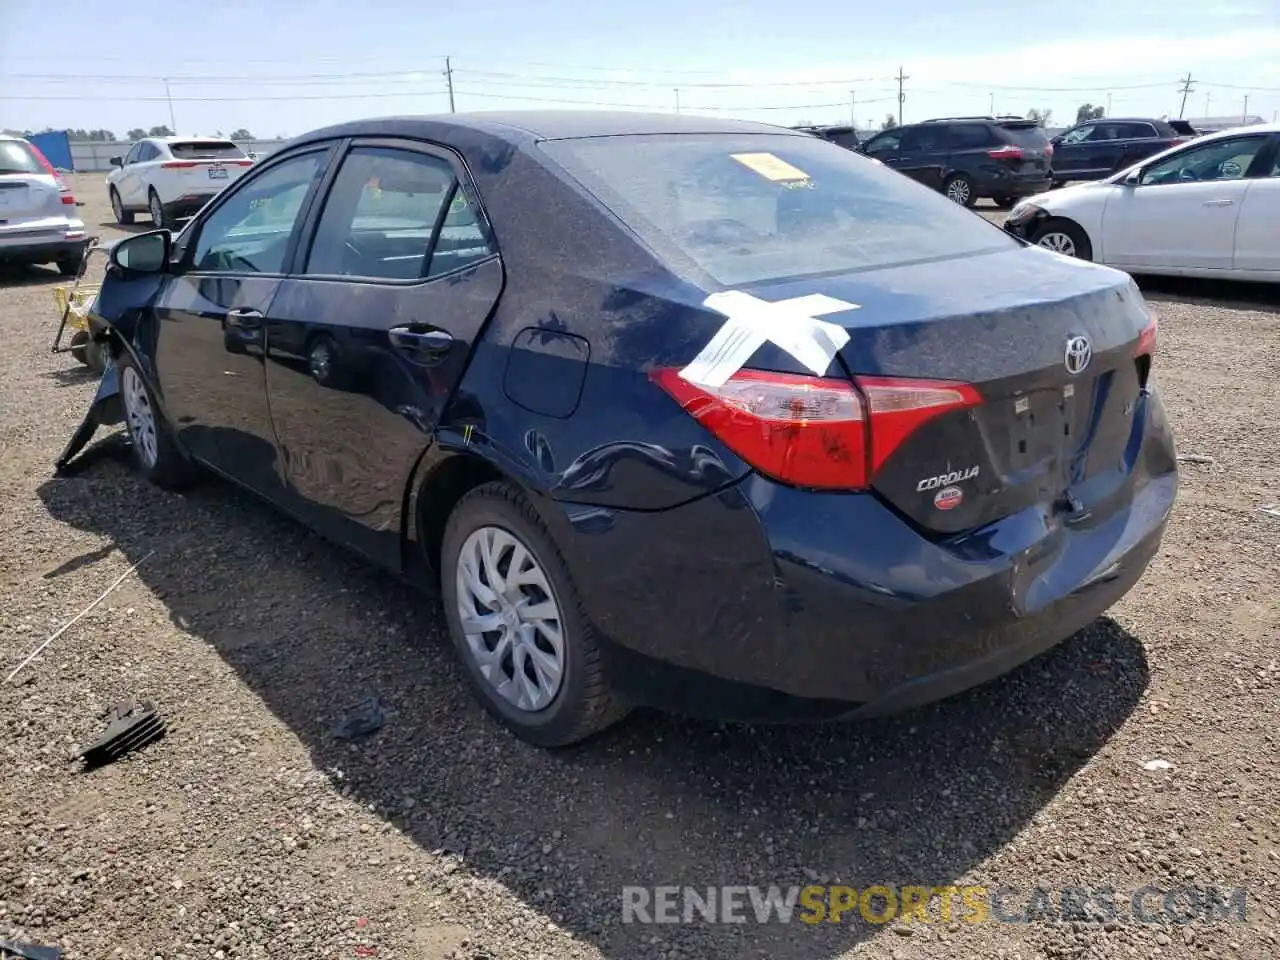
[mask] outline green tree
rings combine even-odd
[[[1051,121],[1053,112],[1052,109],[1040,109],[1032,108],[1027,113],[1027,119],[1036,122],[1038,126],[1043,127],[1047,126]]]
[[[159,126],[154,126],[148,131],[147,136],[154,137],[165,137],[174,135],[172,130],[166,125],[157,125]]]
[[[898,127],[898,122],[894,114],[890,113],[885,115],[887,116],[881,126],[881,130],[889,130]]]
[[[238,128],[230,134],[230,139],[238,141],[252,140],[253,136],[250,131],[244,128]]]
[[[1095,106],[1090,103],[1084,103],[1077,108],[1076,123],[1080,123],[1091,120],[1102,119],[1105,115],[1105,108],[1102,106]]]
[[[137,141],[147,136],[146,130],[142,128],[133,128],[128,131],[125,138],[130,141]]]

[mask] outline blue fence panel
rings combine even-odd
[[[74,168],[70,143],[66,131],[57,131],[45,133],[35,134],[28,138],[44,155],[55,168],[73,172]]]

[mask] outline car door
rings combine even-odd
[[[920,124],[905,128],[902,137],[897,168],[906,175],[918,181],[935,187],[940,183],[947,166],[946,124]]]
[[[267,401],[263,363],[264,317],[280,286],[306,210],[328,160],[329,149],[321,145],[275,158],[220,196],[180,237],[171,277],[159,293],[153,310],[159,322],[154,361],[166,413],[184,447],[200,459],[265,496],[277,497],[282,489],[275,437]]]
[[[294,269],[269,308],[267,335],[267,390],[294,509],[319,531],[392,568],[399,565],[403,496],[414,467],[429,444],[433,429],[502,290],[503,270],[476,195],[459,160],[448,151],[414,142],[373,139],[352,141],[309,219]]]
[[[1166,145],[1153,124],[1141,121],[1121,121],[1114,124],[1115,139],[1112,144],[1111,165],[1108,169],[1112,171],[1128,167],[1142,159],[1159,151]]]
[[[890,130],[878,134],[861,146],[860,152],[879,161],[887,166],[897,169],[899,160],[901,141],[901,130]]]
[[[1262,156],[1258,176],[1249,180],[1236,228],[1236,241],[1233,265],[1236,270],[1274,272],[1280,278],[1280,136],[1273,136],[1267,148],[1267,156]]]
[[[1230,270],[1233,264],[1236,226],[1251,175],[1269,138],[1264,134],[1239,136],[1196,144],[1138,171],[1135,184],[1124,184],[1108,202],[1103,219],[1103,257],[1107,263],[1131,269],[1155,268]]]
[[[1089,123],[1075,126],[1056,138],[1053,143],[1054,151],[1052,167],[1055,175],[1062,175],[1066,180],[1084,170],[1088,140],[1094,133],[1094,124]]]
[[[123,205],[127,207],[135,207],[146,200],[139,201],[140,189],[140,164],[144,154],[152,145],[146,141],[141,141],[130,150],[124,161],[119,182],[118,190]]]

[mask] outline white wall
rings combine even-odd
[[[69,143],[76,172],[106,171],[110,169],[110,156],[124,156],[133,144],[126,141],[113,142],[73,142]],[[254,152],[261,158],[281,147],[287,141],[269,140],[255,140],[253,141],[237,141],[238,145],[247,152]]]

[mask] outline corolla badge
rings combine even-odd
[[[1092,355],[1092,347],[1088,336],[1079,335],[1069,337],[1066,343],[1064,363],[1069,374],[1078,375],[1086,369],[1090,362]]]

